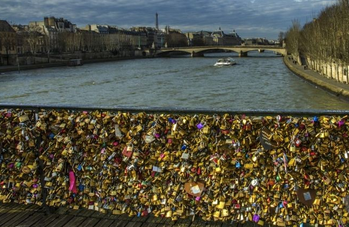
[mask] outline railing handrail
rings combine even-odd
[[[0,103],[0,109],[19,109],[38,110],[42,109],[51,110],[55,109],[60,110],[83,111],[93,111],[97,110],[102,111],[118,112],[119,111],[128,112],[132,112],[165,113],[188,114],[225,114],[257,116],[278,115],[301,116],[310,116],[333,115],[349,115],[349,110],[321,110],[311,109],[307,110],[283,109],[246,109],[240,110],[236,109],[220,108],[209,109],[205,108],[200,108],[192,109],[188,108],[168,107],[143,107],[121,106],[89,106],[83,105],[79,106],[67,105],[59,105],[37,104],[20,104],[4,103]]]

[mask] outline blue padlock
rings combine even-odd
[[[78,189],[79,187],[79,191],[83,191],[85,187],[84,185],[80,184],[79,183]]]
[[[235,167],[237,168],[241,168],[241,166],[240,162],[236,162]]]
[[[54,139],[55,135],[52,133],[50,133],[49,136],[50,139]]]

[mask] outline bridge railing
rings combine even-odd
[[[233,110],[223,109],[219,110],[166,108],[107,107],[0,104],[0,200],[4,202],[15,201],[21,203],[42,205],[46,207],[68,206],[75,209],[82,207],[115,214],[127,213],[131,216],[145,216],[151,213],[157,216],[175,219],[198,215],[205,220],[215,220],[243,222],[247,220],[260,224],[269,223],[276,225],[293,225],[305,222],[331,225],[348,222],[349,208],[348,160],[349,154],[349,123],[347,119],[348,111],[316,110]]]
[[[211,47],[220,48],[255,48],[266,48],[273,49],[286,49],[283,47],[272,45],[211,45],[209,46],[190,46],[176,47],[160,48],[165,50],[170,49],[184,49],[201,48],[213,48]]]

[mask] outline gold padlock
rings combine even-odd
[[[170,211],[167,211],[166,216],[168,218],[172,217],[172,210],[168,210]]]
[[[291,143],[290,146],[289,150],[291,151],[289,152],[296,152],[296,147],[294,143]]]
[[[152,198],[153,201],[158,201],[158,195],[156,194],[154,194]]]
[[[217,209],[224,209],[225,205],[225,202],[224,201],[220,201],[217,207]]]
[[[220,218],[220,211],[215,211],[213,215],[213,217],[218,218]]]

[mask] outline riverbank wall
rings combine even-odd
[[[8,57],[11,64],[7,65],[0,65],[0,73],[3,73],[11,71],[16,71],[45,68],[52,67],[68,66],[71,59],[82,59],[83,64],[103,62],[125,60],[133,59],[150,58],[154,56],[141,50],[129,51],[131,50],[124,50],[116,53],[108,52],[86,53],[81,52],[62,54],[53,54],[48,57],[47,55],[35,56],[23,56],[11,55]]]
[[[307,65],[300,65],[298,60],[294,60],[289,54],[288,56],[284,56],[283,61],[284,59],[284,64],[293,72],[300,77],[324,90],[325,90],[331,93],[344,100],[349,101],[349,85],[344,83],[342,83],[333,79],[320,74],[319,72],[309,69]]]
[[[46,63],[40,63],[24,65],[22,65],[0,66],[0,73],[4,73],[13,71],[17,71],[28,70],[44,68],[57,67],[61,67],[68,66],[69,62],[68,58],[67,60],[63,60],[54,62]],[[122,57],[106,58],[86,59],[82,60],[82,63],[85,64],[98,63],[105,62],[118,61],[136,59],[148,58],[150,57],[135,56],[133,57]]]

